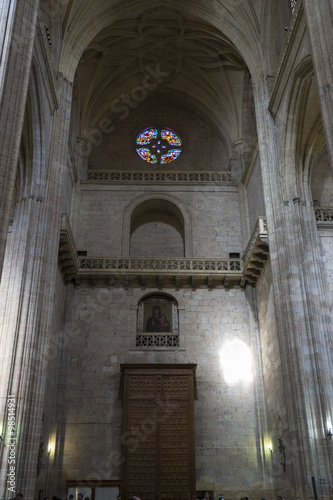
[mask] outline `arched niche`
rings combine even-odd
[[[174,197],[162,194],[153,194],[151,195],[143,195],[137,198],[130,203],[125,212],[124,217],[123,244],[123,256],[142,257],[192,257],[192,229],[190,213],[181,201]],[[141,241],[141,248],[136,242]],[[173,241],[167,241],[172,236]]]

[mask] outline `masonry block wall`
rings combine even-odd
[[[110,111],[106,116],[114,125],[114,129],[108,134],[103,134],[103,140],[93,147],[89,159],[89,168],[99,170],[142,170],[146,168],[145,164],[136,152],[135,143],[137,134],[147,127],[154,127],[159,126],[172,128],[181,137],[183,144],[183,152],[172,167],[176,170],[227,170],[229,158],[226,140],[208,120],[204,120],[194,112],[190,112],[183,107],[155,97],[154,101],[148,98],[134,109],[127,109],[126,113],[122,112],[118,113]],[[88,128],[83,133],[88,137],[92,130]],[[96,129],[99,122],[97,120]]]
[[[262,486],[261,466],[258,462],[258,432],[256,420],[256,402],[254,386],[261,381],[255,378],[252,382],[230,385],[225,380],[220,356],[225,344],[235,339],[249,346],[257,332],[251,330],[248,319],[250,312],[244,291],[239,289],[227,291],[223,289],[213,290],[163,290],[176,299],[180,307],[180,328],[181,344],[178,350],[146,351],[135,348],[137,305],[143,295],[157,290],[124,290],[120,288],[88,287],[83,286],[76,289],[69,304],[65,328],[78,333],[72,337],[67,350],[70,360],[64,402],[66,429],[64,437],[64,460],[63,467],[66,479],[84,478],[117,479],[121,473],[121,443],[122,439],[121,422],[122,409],[120,379],[120,363],[197,363],[197,398],[195,406],[196,471],[198,488],[225,491],[229,498],[236,498],[241,494],[252,491],[255,485]]]
[[[198,257],[214,258],[229,257],[229,252],[241,252],[241,237],[240,218],[237,192],[235,188],[225,188],[216,186],[199,188],[189,186],[185,188],[178,186],[173,187],[157,186],[135,189],[124,186],[112,188],[104,186],[100,188],[93,184],[84,184],[82,189],[81,206],[81,216],[77,239],[78,249],[87,251],[89,256],[122,256],[122,249],[123,223],[125,211],[128,205],[143,195],[151,193],[155,196],[159,194],[166,195],[178,202],[190,213],[190,221],[193,237],[193,256]],[[150,240],[152,236],[149,227],[141,227],[140,232],[141,238]],[[135,256],[152,256],[158,257],[166,254],[162,248],[161,253],[152,255],[147,248],[145,255],[139,253]],[[190,230],[189,226],[185,230]]]
[[[217,493],[222,490],[230,499],[247,494],[253,497],[253,490],[258,488],[260,499],[265,488],[265,468],[261,456],[262,446],[257,414],[262,409],[262,395],[258,397],[259,389],[262,385],[262,374],[257,354],[258,334],[256,320],[248,321],[253,313],[245,291],[238,287],[226,291],[222,286],[209,292],[206,288],[195,290],[188,288],[180,290],[164,289],[158,292],[170,294],[179,303],[180,347],[175,350],[144,350],[136,348],[137,308],[142,297],[157,290],[124,289],[118,286],[110,287],[100,284],[93,286],[85,284],[78,287],[68,286],[64,331],[71,341],[65,346],[67,367],[62,366],[67,378],[62,396],[64,412],[62,422],[66,425],[60,439],[63,444],[62,474],[58,481],[59,495],[66,479],[116,479],[121,477],[122,454],[120,363],[197,363],[197,397],[195,409],[196,476],[198,489],[212,489]],[[124,214],[128,205],[141,196],[160,193],[179,200],[191,215],[193,255],[200,257],[228,257],[230,252],[242,252],[239,195],[235,187],[217,186],[152,186],[137,187],[100,185],[88,182],[82,184],[80,199],[80,216],[77,228],[77,249],[88,251],[88,255],[121,256]],[[226,346],[235,341],[239,342],[251,351],[254,377],[250,382],[231,383],[226,381],[221,355]],[[154,245],[145,247],[145,256],[163,257],[165,250],[154,243],[151,230],[163,227],[158,223],[148,224],[139,227],[141,241],[146,239]],[[132,244],[140,256],[139,240],[134,231]]]

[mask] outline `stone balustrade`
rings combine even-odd
[[[333,222],[333,207],[317,207],[313,209],[315,213],[316,222]]]
[[[237,274],[242,272],[242,263],[241,259],[230,259],[180,258],[145,258],[123,257],[80,257],[78,260],[78,267],[79,271],[84,272],[87,270],[96,272],[124,271],[153,273],[162,271],[169,272],[179,271],[186,274],[200,273],[218,273]]]
[[[158,182],[163,183],[190,183],[225,184],[232,185],[233,183],[231,172],[198,171],[194,172],[164,171],[119,171],[97,170],[88,170],[87,181],[110,183],[154,183]]]

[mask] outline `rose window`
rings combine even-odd
[[[136,150],[139,156],[145,161],[152,164],[167,164],[177,159],[182,150],[182,142],[179,136],[174,131],[165,128],[161,129],[151,128],[147,128],[138,134],[136,141]]]

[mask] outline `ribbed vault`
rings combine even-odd
[[[259,48],[260,22],[262,11],[262,4],[251,0],[225,0],[208,4],[203,0],[178,2],[177,0],[168,0],[158,3],[154,0],[124,1],[116,0],[96,0],[93,6],[87,1],[70,0],[69,2],[65,2],[62,8],[64,41],[64,45],[60,65],[60,69],[69,79],[73,79],[77,64],[83,52],[97,35],[106,28],[125,19],[129,21],[144,17],[144,13],[152,9],[156,10],[160,7],[170,10],[180,11],[185,18],[199,19],[213,30],[216,29],[224,39],[234,45],[242,56],[250,70],[255,68],[261,55]]]
[[[113,12],[113,19],[109,18],[109,25],[99,31],[83,51],[76,71],[75,84],[76,117],[75,134],[85,140],[91,130],[102,129],[101,124],[114,122],[115,119],[123,123],[131,110],[135,109],[144,101],[146,106],[149,100],[157,111],[159,100],[179,105],[194,116],[200,116],[212,129],[209,135],[218,137],[221,143],[221,169],[226,167],[231,156],[231,145],[243,137],[243,110],[244,76],[248,71],[247,66],[236,45],[220,30],[205,21],[205,17],[200,19],[191,12],[175,10],[171,1],[150,9],[150,3],[131,2],[131,11],[123,10],[123,19],[117,19],[117,8]],[[69,17],[75,23],[77,6],[74,2],[64,22],[69,23]],[[232,9],[225,8],[225,14],[233,19],[233,9],[245,13],[242,3]],[[84,20],[84,6],[81,6],[81,20]],[[181,125],[176,122],[169,125],[175,129]],[[201,169],[214,167],[201,165]]]

